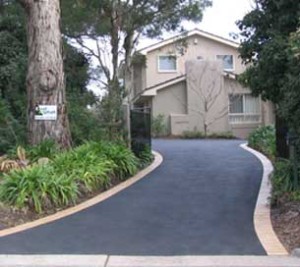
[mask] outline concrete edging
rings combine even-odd
[[[283,256],[137,256],[94,255],[0,255],[0,267],[84,267],[164,267],[299,267],[300,259],[295,257]]]
[[[276,234],[273,229],[271,221],[271,212],[270,205],[271,189],[272,189],[269,177],[273,171],[273,166],[271,162],[267,157],[255,150],[249,147],[246,142],[246,144],[241,144],[240,147],[251,153],[259,159],[263,166],[263,175],[261,185],[258,196],[255,209],[254,218],[254,222],[255,230],[260,241],[266,251],[267,255],[290,255],[279,240]]]
[[[154,160],[152,164],[146,168],[142,170],[134,176],[121,183],[110,189],[100,194],[93,198],[86,201],[75,206],[58,212],[52,215],[44,217],[40,219],[10,228],[2,230],[0,230],[0,237],[2,237],[20,232],[26,230],[45,224],[49,223],[73,214],[88,208],[105,200],[109,198],[132,185],[143,178],[148,174],[158,167],[162,162],[163,158],[158,152],[152,151],[152,153],[154,156]]]

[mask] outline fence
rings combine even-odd
[[[137,156],[146,149],[151,149],[151,109],[149,108],[135,108],[130,111],[131,133],[131,147],[133,151]]]

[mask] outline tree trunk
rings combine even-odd
[[[71,145],[71,137],[69,127],[69,123],[66,109],[65,88],[65,82],[63,66],[62,49],[62,41],[60,27],[60,4],[59,0],[19,0],[26,11],[27,19],[28,60],[27,84],[28,106],[28,136],[30,144],[37,144],[46,139],[52,139],[62,148],[69,148]],[[35,120],[35,110],[38,105],[52,105],[57,107],[57,120]]]

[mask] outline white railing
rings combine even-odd
[[[250,114],[239,113],[241,114],[235,113],[237,114],[229,114],[229,120],[230,124],[238,124],[255,123],[260,123],[261,121],[261,119],[260,114]]]

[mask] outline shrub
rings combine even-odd
[[[115,163],[114,174],[118,179],[123,180],[133,175],[137,172],[138,168],[138,164],[139,162],[137,158],[132,151],[129,150],[125,145],[117,144],[108,144],[102,148],[104,153],[107,158],[111,160]]]
[[[155,137],[162,137],[167,135],[167,127],[165,123],[165,116],[162,114],[160,114],[155,117],[152,118],[151,124],[151,128],[152,136]]]
[[[9,174],[5,174],[0,189],[0,200],[20,208],[27,206],[34,209],[35,211],[39,213],[46,208],[55,206],[64,205],[75,202],[77,195],[77,186],[74,180],[64,174],[58,176],[50,166],[42,166],[37,165],[24,169],[11,171]]]
[[[196,139],[205,138],[205,137],[204,133],[203,133],[199,131],[184,131],[182,134],[182,138],[187,139]]]
[[[290,160],[284,159],[277,159],[274,165],[274,171],[272,175],[271,182],[272,180],[272,200],[273,204],[277,204],[285,200],[300,200],[300,191],[299,186],[298,184],[298,188],[294,182],[293,164]],[[300,173],[298,168],[298,177],[300,177]]]
[[[35,162],[36,161],[40,158],[46,158],[53,159],[55,155],[59,152],[59,148],[58,147],[55,143],[54,140],[48,139],[43,141],[37,145],[30,147],[29,147],[26,149],[27,153],[26,153],[31,162]]]
[[[14,118],[5,100],[0,97],[0,155],[10,149],[17,146],[15,145],[18,144],[23,144],[25,139],[25,122],[23,125],[21,122]]]
[[[78,147],[71,151],[59,154],[54,158],[52,163],[55,173],[61,174],[65,174],[73,179],[76,183],[80,184],[80,188],[84,191],[92,191],[97,189],[101,187],[106,188],[110,183],[110,177],[113,172],[115,165],[113,161],[106,158],[102,155],[95,153],[95,150],[92,149],[92,145],[88,143]]]
[[[216,139],[236,139],[236,137],[230,132],[221,132],[217,133],[212,133],[207,135],[207,138]]]
[[[139,160],[139,167],[142,168],[143,168],[149,165],[153,160],[153,155],[150,147],[148,146],[144,146],[144,149],[140,150],[137,156]]]
[[[48,208],[59,206],[64,206],[75,202],[79,194],[107,188],[111,182],[111,177],[116,176],[118,179],[123,180],[137,172],[139,161],[135,156],[125,145],[105,142],[88,142],[72,150],[53,154],[56,148],[48,143],[30,150],[33,158],[40,156],[52,156],[52,160],[50,162],[41,165],[35,164],[26,168],[21,168],[13,170],[6,174],[1,174],[0,191],[0,200],[11,205],[21,208],[28,207],[33,209],[39,213]],[[24,154],[22,149],[18,154]]]
[[[233,139],[235,138],[231,132],[227,132],[213,133],[207,134],[205,137],[205,134],[203,132],[199,131],[184,131],[181,137],[185,139],[202,139],[206,138],[217,139]]]
[[[250,134],[248,138],[248,140],[249,146],[261,152],[267,156],[271,159],[274,159],[276,152],[276,141],[275,130],[274,126],[264,126],[256,129],[252,132]]]

